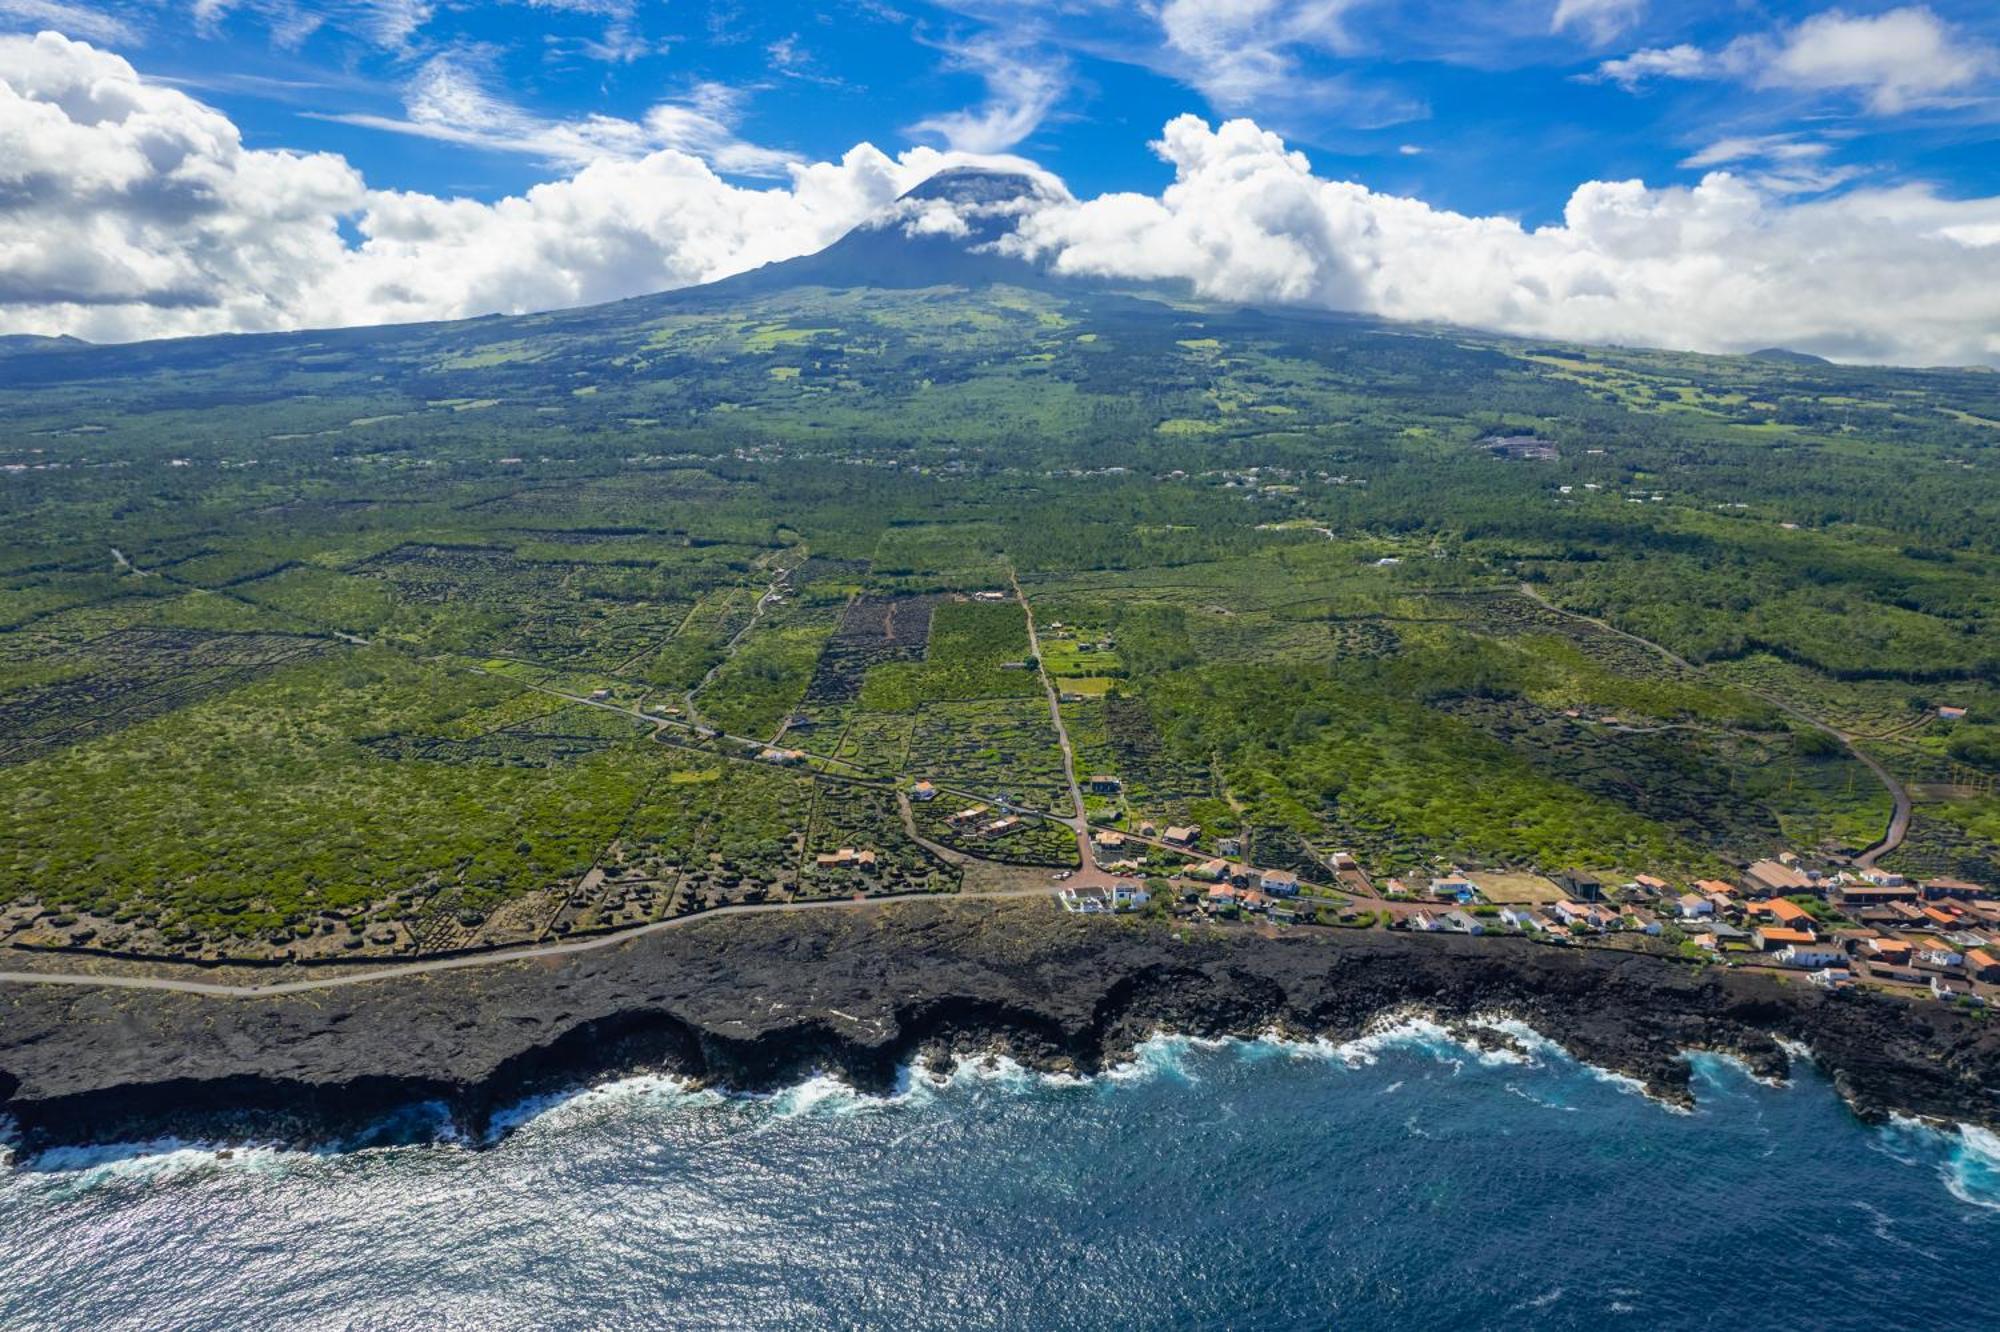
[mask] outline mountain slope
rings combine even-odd
[[[1015,218],[1051,193],[1049,187],[1024,174],[962,168],[937,174],[903,195],[883,216],[855,228],[823,251],[769,265],[685,292],[684,299],[704,302],[799,287],[908,289],[953,285],[971,287],[1002,283],[1038,287],[1064,281],[1025,261],[996,252],[993,247],[1013,230]]]

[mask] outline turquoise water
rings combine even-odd
[[[374,1146],[321,1154],[241,1149],[229,1157],[167,1143],[44,1155],[0,1180],[0,1328],[17,1329],[876,1327],[1152,1328],[1517,1327],[1994,1328],[1977,1292],[2000,1270],[2000,1141],[1987,1134],[1857,1125],[1809,1067],[1787,1088],[1760,1086],[1729,1060],[1696,1056],[1697,1110],[1677,1114],[1541,1045],[1524,1061],[1477,1055],[1416,1024],[1347,1047],[1153,1040],[1131,1066],[1090,1082],[1037,1077],[1002,1063],[868,1099],[824,1078],[767,1098],[732,1097],[644,1079],[520,1108],[495,1146],[391,1144],[434,1127],[421,1109],[383,1128]]]

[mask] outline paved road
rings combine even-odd
[[[1788,716],[1836,740],[1873,773],[1892,797],[1892,818],[1882,837],[1855,856],[1855,864],[1868,868],[1901,845],[1906,836],[1912,815],[1912,802],[1906,787],[1882,763],[1859,748],[1856,737],[1810,715],[1782,698],[1738,683],[1738,688],[1765,701]],[[1693,674],[1703,674],[1700,668],[1662,645],[1623,630],[1600,619],[1561,606],[1549,600],[1529,584],[1522,583],[1519,590],[1532,601],[1556,613],[1589,624],[1650,651]]]
[[[923,892],[815,901],[729,905],[580,940],[462,956],[393,964],[363,972],[348,972],[262,985],[236,985],[157,977],[98,975],[88,973],[0,971],[0,984],[49,984],[163,991],[229,998],[269,997],[326,990],[438,972],[485,967],[534,959],[565,956],[619,945],[637,937],[689,926],[721,916],[829,910],[867,910],[914,900],[986,900],[1049,897],[1048,886],[942,894]]]
[[[1017,600],[1025,614],[1030,652],[1037,664],[1037,673],[1044,689],[1058,741],[1073,812],[1069,819],[1051,816],[1071,826],[1076,837],[1081,868],[1073,886],[1080,888],[1106,886],[1112,878],[1103,872],[1095,861],[1085,803],[1078,782],[1072,744],[1061,714],[1059,693],[1043,663],[1034,612],[1019,583],[1017,574],[1010,569],[1010,580]]]

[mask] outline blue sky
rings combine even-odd
[[[1050,174],[1034,203],[1009,217],[1006,247],[1057,272],[1184,280],[1214,299],[1336,308],[1556,337],[1725,351],[1779,344],[1855,360],[2000,365],[2000,2],[1986,0],[828,0],[147,0],[0,0],[0,332],[62,332],[95,339],[435,319],[576,305],[697,283],[820,248],[854,225],[895,216],[897,196],[943,166],[996,159]],[[966,218],[904,216],[901,224],[970,235]]]
[[[1638,177],[1656,185],[1694,179],[1714,163],[1702,153],[1730,140],[1792,155],[1733,157],[1736,170],[1789,169],[1803,187],[1925,179],[1951,195],[2000,193],[2000,72],[1990,67],[1885,105],[1865,80],[1766,80],[1726,75],[1620,82],[1599,71],[1640,51],[1726,51],[1732,42],[1779,42],[1829,5],[1700,0],[1502,0],[1488,4],[1344,0],[1192,0],[1161,5],[1011,0],[682,3],[678,0],[195,0],[110,0],[87,7],[93,23],[62,23],[85,9],[47,0],[0,0],[0,19],[21,30],[50,25],[120,52],[148,77],[174,81],[230,115],[251,145],[339,151],[376,186],[492,198],[519,191],[573,164],[538,142],[530,127],[602,116],[637,123],[663,102],[712,121],[724,139],[766,151],[716,158],[726,176],[773,174],[784,156],[825,160],[864,140],[891,152],[916,142],[1021,152],[1057,172],[1079,193],[1161,188],[1170,172],[1145,146],[1175,113],[1250,117],[1308,153],[1318,172],[1463,211],[1551,221],[1579,181]],[[471,95],[462,112],[504,105],[519,121],[478,143],[422,136],[411,122]],[[1926,8],[1950,42],[2000,46],[2000,6],[1989,0],[1933,0]],[[1851,4],[1832,12],[1862,19],[1898,6]]]

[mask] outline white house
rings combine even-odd
[[[1124,911],[1141,909],[1150,902],[1150,892],[1143,886],[1137,883],[1119,882],[1112,886],[1112,906],[1114,910]]]
[[[1259,887],[1265,892],[1278,896],[1295,896],[1299,891],[1299,881],[1297,875],[1289,871],[1279,870],[1264,870],[1260,872]]]
[[[1551,910],[1552,914],[1565,925],[1582,924],[1588,926],[1596,926],[1596,914],[1590,905],[1566,900],[1555,903]]]
[[[1475,901],[1479,894],[1478,886],[1462,874],[1454,873],[1445,876],[1433,878],[1430,885],[1430,893],[1436,897],[1451,897],[1463,902]]]
[[[1816,968],[1829,967],[1844,961],[1844,954],[1840,948],[1826,941],[1817,941],[1810,943],[1793,943],[1778,951],[1777,958],[1787,965],[1804,968]]]
[[[1485,928],[1482,922],[1462,911],[1454,909],[1445,913],[1441,920],[1442,928],[1448,931],[1472,935],[1483,935]]]
[[[1681,917],[1686,919],[1711,918],[1715,915],[1715,906],[1711,900],[1698,894],[1689,892],[1680,896],[1677,903],[1678,911]]]

